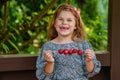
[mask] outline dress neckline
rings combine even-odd
[[[75,41],[67,43],[62,43],[64,44],[57,43],[50,41],[49,42],[55,45],[66,45],[75,44]]]

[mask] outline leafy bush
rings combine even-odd
[[[97,50],[106,50],[107,48],[107,15],[108,5],[105,5],[109,3],[108,2],[107,0],[98,0],[100,1],[92,0],[93,1],[87,0],[44,0],[32,0],[28,1],[24,0],[5,0],[4,2],[0,1],[0,29],[0,54],[26,54],[24,53],[33,54],[38,53],[38,52],[43,44],[47,41],[47,28],[49,21],[50,23],[50,18],[51,18],[56,8],[59,4],[63,3],[67,3],[77,7],[80,7],[82,10],[81,14],[84,21],[86,25],[86,29],[88,36],[89,41],[92,43],[94,49]]]
[[[107,45],[108,43],[107,44],[108,38],[107,34],[108,32],[107,28],[108,26],[108,15],[107,17],[108,13],[108,0],[104,0],[103,2],[103,0],[99,0],[98,2],[98,0],[94,0],[90,1],[91,0],[86,0],[85,5],[83,5],[83,6],[82,10],[83,8],[81,15],[82,13],[82,17],[86,25],[86,30],[88,37],[89,40],[92,44],[94,48],[94,50],[107,50]]]

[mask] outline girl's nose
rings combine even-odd
[[[67,21],[66,20],[63,20],[62,24],[65,24],[63,25],[67,24]]]

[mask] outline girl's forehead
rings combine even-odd
[[[63,10],[58,14],[58,17],[67,17],[74,18],[74,16],[71,11],[67,11]]]

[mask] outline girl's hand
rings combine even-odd
[[[49,51],[45,51],[44,54],[44,59],[48,62],[54,62],[54,60],[53,55],[51,50],[47,50]]]
[[[87,49],[85,50],[86,56],[86,60],[87,62],[92,61],[93,57],[94,59],[95,54],[93,50]]]

